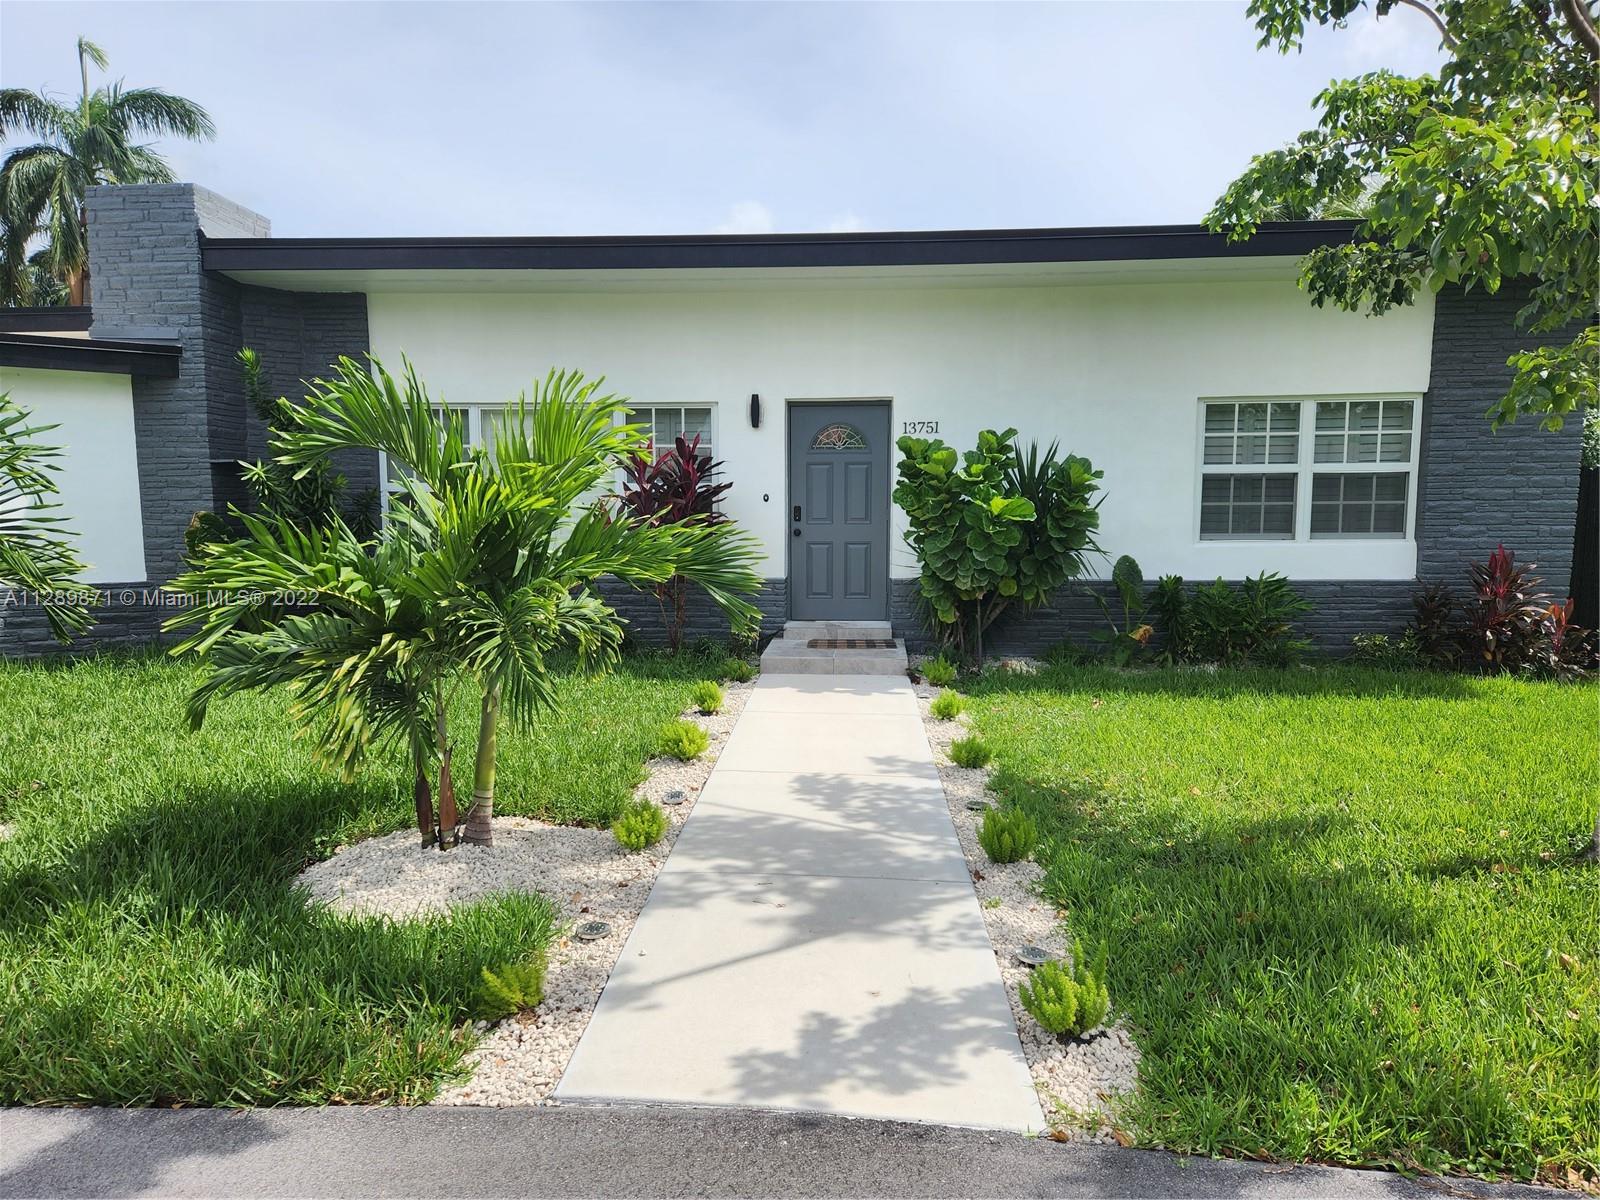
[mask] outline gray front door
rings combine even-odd
[[[889,405],[869,402],[791,403],[788,408],[790,523],[789,612],[798,620],[886,620],[888,616]]]

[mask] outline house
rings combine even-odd
[[[1579,423],[1550,434],[1528,420],[1495,433],[1483,415],[1507,381],[1506,355],[1532,341],[1512,325],[1521,296],[1443,291],[1377,319],[1313,307],[1295,283],[1301,254],[1351,236],[1348,222],[1283,223],[1237,245],[1193,227],[662,237],[272,239],[267,220],[193,184],[94,188],[88,206],[93,310],[13,310],[0,315],[0,386],[49,423],[67,449],[62,502],[80,531],[101,618],[87,645],[146,640],[171,611],[158,586],[179,570],[190,516],[242,500],[238,462],[264,454],[264,433],[247,409],[234,353],[245,344],[259,350],[273,388],[293,398],[340,354],[412,362],[436,399],[465,413],[470,436],[551,365],[602,373],[659,437],[698,432],[734,483],[724,507],[766,547],[766,625],[790,618],[884,620],[915,638],[915,567],[889,500],[899,435],[915,431],[967,448],[981,427],[1008,428],[1088,457],[1105,473],[1100,541],[1108,556],[1134,554],[1149,577],[1174,571],[1194,580],[1281,571],[1317,607],[1304,626],[1326,648],[1345,649],[1353,632],[1400,628],[1419,581],[1453,580],[1501,541],[1540,566],[1550,592],[1566,588],[1576,499]],[[1091,619],[1081,587],[1003,630],[1000,645],[1037,650]],[[40,614],[27,597],[0,597],[0,649],[11,655],[50,647]],[[383,487],[385,466],[367,454],[342,463],[354,487]],[[644,637],[657,630],[653,599],[618,596]],[[717,628],[705,610],[691,634]]]

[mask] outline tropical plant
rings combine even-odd
[[[1167,642],[1164,657],[1171,662],[1206,662],[1227,665],[1256,664],[1282,666],[1293,662],[1310,648],[1309,641],[1295,633],[1292,621],[1311,609],[1311,604],[1296,594],[1282,576],[1263,573],[1232,586],[1220,578],[1187,591],[1180,576],[1165,576],[1158,585],[1153,605],[1166,628]]]
[[[690,761],[697,757],[709,747],[709,736],[705,730],[693,721],[679,719],[665,723],[659,732],[656,751],[659,756],[675,758],[681,761]]]
[[[1414,633],[1420,655],[1429,666],[1448,667],[1458,664],[1462,651],[1463,630],[1457,619],[1457,603],[1449,589],[1443,583],[1432,583],[1412,596],[1414,615],[1408,630]]]
[[[381,733],[430,728],[427,698],[437,679],[469,679],[477,691],[479,716],[466,840],[489,845],[501,715],[526,723],[555,702],[548,659],[559,650],[571,650],[581,668],[600,671],[617,659],[621,621],[591,590],[603,574],[646,588],[681,573],[702,588],[740,627],[754,623],[759,614],[742,596],[760,588],[758,546],[732,524],[650,525],[591,498],[641,443],[637,428],[621,423],[628,403],[575,372],[551,371],[497,428],[490,447],[467,447],[458,415],[440,417],[409,363],[400,378],[343,357],[332,381],[318,381],[273,442],[278,462],[308,471],[329,454],[354,448],[380,451],[400,467],[401,492],[372,556],[341,519],[324,531],[298,531],[281,519],[245,518],[246,537],[220,546],[170,586],[204,601],[175,616],[168,628],[196,626],[174,652],[201,654],[215,667],[197,695],[198,712],[216,695],[285,681],[297,689],[302,721],[323,724],[322,743],[347,770]],[[285,595],[316,607],[308,616],[285,615]],[[312,651],[318,662],[302,666],[286,643]],[[366,559],[386,565],[380,590]],[[234,603],[210,603],[208,593],[235,597]],[[415,619],[395,629],[395,613]]]
[[[1001,809],[992,807],[986,810],[977,834],[980,846],[994,863],[1003,864],[1021,861],[1032,854],[1038,843],[1038,828],[1029,815],[1019,809]]]
[[[928,684],[938,687],[948,687],[957,680],[959,672],[957,666],[941,654],[922,663],[919,671]]]
[[[721,661],[718,671],[722,679],[734,682],[747,682],[755,676],[755,669],[747,660],[734,656],[728,656]]]
[[[1465,638],[1472,659],[1485,671],[1496,672],[1531,666],[1549,635],[1545,625],[1551,598],[1536,590],[1542,581],[1529,573],[1535,568],[1516,566],[1513,553],[1500,544],[1486,562],[1469,564],[1468,572],[1471,591],[1463,606],[1466,627]]]
[[[691,441],[679,436],[671,447],[659,452],[653,445],[632,453],[625,462],[625,484],[620,496],[623,508],[637,520],[653,525],[676,524],[718,524],[727,518],[717,509],[717,500],[731,488],[731,482],[714,482],[723,464],[699,453],[700,438],[697,434]],[[685,576],[676,575],[654,587],[673,654],[680,650],[687,617],[689,582]]]
[[[8,393],[0,392],[0,589],[28,594],[40,605],[54,637],[65,644],[93,623],[75,583],[87,566],[78,558],[68,521],[54,513],[58,509],[56,480],[59,449],[34,442],[35,437],[56,428],[50,425],[29,425],[30,415],[11,400]]]
[[[701,713],[709,715],[719,712],[725,700],[724,693],[717,683],[710,681],[702,681],[695,684],[690,691],[690,704]]]
[[[1159,579],[1150,597],[1149,605],[1162,634],[1160,661],[1168,666],[1193,660],[1195,656],[1189,619],[1189,610],[1185,582],[1181,576],[1169,573]]]
[[[0,217],[0,303],[9,306],[36,306],[45,307],[66,305],[71,297],[68,288],[51,274],[47,261],[48,248],[29,250],[41,230],[10,226]]]
[[[241,475],[256,512],[281,517],[298,528],[323,528],[336,516],[340,516],[358,538],[366,539],[376,533],[378,498],[375,488],[350,493],[346,477],[326,457],[301,470],[270,459],[245,465]],[[274,397],[266,387],[261,358],[256,350],[245,346],[235,356],[242,373],[246,398],[270,437],[293,424],[293,405],[283,396]],[[216,513],[196,512],[185,532],[185,547],[191,559],[204,553],[209,545],[234,538],[235,530]]]
[[[984,631],[1016,604],[1028,609],[1048,601],[1065,581],[1082,573],[1099,517],[1092,499],[1101,476],[1085,458],[1061,456],[1054,444],[1042,453],[1035,444],[1024,454],[1017,449],[1015,429],[980,431],[976,448],[962,455],[938,440],[904,436],[897,443],[901,456],[893,499],[908,516],[907,540],[920,563],[919,597],[938,637],[962,657],[982,664]]]
[[[930,715],[939,720],[952,720],[963,712],[966,706],[965,698],[958,693],[949,689],[942,689],[929,705]]]
[[[165,183],[175,178],[164,159],[138,136],[170,136],[206,141],[216,134],[210,117],[200,105],[157,88],[125,89],[121,81],[90,90],[89,66],[105,70],[109,62],[100,47],[80,36],[77,45],[82,89],[75,105],[68,106],[47,95],[16,87],[0,89],[0,135],[9,138],[23,131],[40,140],[11,150],[0,167],[0,219],[4,225],[5,280],[10,285],[23,274],[27,247],[36,235],[45,237],[43,264],[51,276],[66,283],[71,304],[88,303],[89,289],[85,200],[88,189],[96,184]],[[13,291],[4,302],[14,304],[29,302]]]
[[[1573,618],[1573,601],[1549,604],[1543,623],[1544,638],[1535,644],[1531,666],[1538,673],[1564,680],[1583,678],[1595,672],[1596,666],[1596,631],[1579,626]]]
[[[1024,1007],[1046,1031],[1064,1039],[1078,1037],[1102,1024],[1109,1014],[1109,993],[1106,981],[1108,965],[1108,947],[1103,941],[1092,960],[1085,957],[1081,943],[1075,941],[1071,947],[1071,965],[1053,959],[1039,965],[1019,988],[1019,997]]]
[[[1511,384],[1489,411],[1496,425],[1528,412],[1557,428],[1566,414],[1595,406],[1600,365],[1594,211],[1600,104],[1600,38],[1588,0],[1528,0],[1514,4],[1471,0],[1373,0],[1378,19],[1407,7],[1433,20],[1448,58],[1439,74],[1407,78],[1385,70],[1330,84],[1315,100],[1321,120],[1287,148],[1259,155],[1214,205],[1206,223],[1235,239],[1249,237],[1264,218],[1307,216],[1331,199],[1371,196],[1349,241],[1315,248],[1302,263],[1301,278],[1314,303],[1379,314],[1450,283],[1494,293],[1508,280],[1532,280],[1517,322],[1532,335],[1558,339],[1511,356]],[[1248,11],[1261,35],[1258,45],[1298,51],[1310,22],[1343,27],[1367,0],[1251,0]]]
[[[530,960],[507,963],[493,970],[487,967],[481,968],[481,982],[475,998],[474,1016],[483,1020],[496,1020],[535,1008],[543,1001],[547,964],[547,952],[541,947]]]
[[[619,845],[633,852],[639,852],[656,843],[664,836],[668,827],[668,817],[659,805],[642,798],[631,803],[625,811],[611,825],[611,832]]]
[[[1098,638],[1104,645],[1107,656],[1117,666],[1127,666],[1144,652],[1154,632],[1153,627],[1143,619],[1147,608],[1142,572],[1136,560],[1128,555],[1121,555],[1116,561],[1112,569],[1111,583],[1120,601],[1122,610],[1120,627],[1105,597],[1098,590],[1090,593],[1106,618],[1109,629],[1098,634]]]

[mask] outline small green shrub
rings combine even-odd
[[[979,844],[994,863],[1011,863],[1020,861],[1031,855],[1038,843],[1037,827],[1031,817],[1019,809],[991,809],[986,812],[978,831]]]
[[[680,719],[668,722],[662,726],[658,738],[657,752],[660,756],[677,758],[682,761],[690,761],[705,751],[709,745],[709,735],[695,722]]]
[[[617,842],[627,850],[639,852],[659,841],[668,829],[668,819],[664,810],[658,805],[646,799],[640,799],[633,802],[611,826],[611,831]]]
[[[1083,665],[1091,661],[1093,657],[1085,648],[1078,646],[1067,640],[1062,640],[1049,646],[1041,653],[1040,658],[1047,666],[1066,667]]]
[[[1263,573],[1232,586],[1220,578],[1188,590],[1180,576],[1163,576],[1149,600],[1164,639],[1162,662],[1199,662],[1235,666],[1250,665],[1289,666],[1311,649],[1309,640],[1297,634],[1292,623],[1312,608],[1280,575]]]
[[[690,694],[691,704],[702,714],[711,715],[720,711],[724,701],[724,694],[722,689],[716,682],[702,681],[692,687]]]
[[[1410,670],[1421,669],[1429,665],[1416,632],[1408,628],[1398,638],[1382,633],[1353,635],[1349,661],[1391,670]]]
[[[930,714],[938,720],[952,720],[966,708],[966,701],[960,694],[948,689],[943,689],[930,704]]]
[[[951,743],[949,754],[952,760],[956,765],[966,768],[982,768],[992,760],[992,750],[980,736],[975,735],[956,740]]]
[[[719,668],[720,677],[724,680],[735,682],[747,682],[755,676],[755,668],[744,658],[729,656],[722,661]]]
[[[497,1020],[525,1010],[536,1008],[543,1000],[547,960],[545,951],[541,947],[530,960],[507,963],[494,970],[485,967],[481,969],[481,981],[474,997],[473,1016],[484,1020]]]
[[[1072,966],[1059,961],[1044,962],[1033,971],[1031,979],[1020,986],[1020,998],[1024,1007],[1045,1030],[1062,1038],[1078,1036],[1102,1024],[1109,1013],[1109,992],[1105,981],[1108,953],[1103,941],[1092,961],[1086,960],[1080,943],[1074,941],[1071,954]]]
[[[943,688],[952,685],[958,677],[958,668],[941,654],[923,663],[920,670],[923,677],[930,685]]]

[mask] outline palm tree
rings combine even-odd
[[[174,176],[164,160],[150,146],[133,140],[139,135],[180,137],[196,141],[215,137],[211,118],[200,105],[157,88],[125,89],[120,81],[90,91],[89,64],[105,70],[109,61],[99,47],[81,36],[77,42],[82,88],[76,105],[69,107],[44,94],[20,88],[0,88],[0,136],[8,138],[22,130],[40,140],[11,150],[0,167],[0,221],[4,227],[6,303],[24,303],[28,294],[12,290],[12,281],[23,277],[27,244],[40,234],[46,239],[44,264],[52,276],[67,285],[71,304],[85,304],[89,297],[85,203],[87,189],[95,184],[172,182]]]
[[[373,670],[387,677],[399,662],[422,664],[413,694],[438,696],[444,679],[467,678],[478,694],[478,730],[466,840],[491,844],[498,733],[502,716],[527,722],[555,702],[548,662],[554,652],[571,649],[584,669],[604,669],[619,657],[622,623],[591,589],[603,574],[649,589],[678,574],[696,582],[743,630],[753,627],[760,614],[743,596],[760,587],[758,544],[731,523],[692,522],[658,527],[622,514],[603,493],[623,463],[645,445],[641,429],[622,423],[629,403],[575,372],[552,372],[509,412],[487,447],[467,447],[458,415],[440,416],[409,364],[398,381],[376,363],[370,371],[346,357],[332,382],[319,381],[274,442],[278,462],[307,471],[341,448],[380,450],[403,469],[403,493],[393,503],[377,547],[396,546],[385,612],[414,604],[417,617],[402,630],[378,612],[359,634],[344,625],[311,656],[302,651],[316,631],[291,622],[271,602],[204,604],[176,616],[168,627],[199,625],[174,653],[203,653],[215,668],[198,698],[286,681],[297,687],[302,720],[324,722],[323,745],[347,767],[387,719],[359,689]],[[355,585],[354,536],[338,525],[327,537],[292,536],[292,526],[251,519],[242,539],[215,547],[201,566],[170,585],[192,596],[301,593],[317,605],[346,606],[345,589]],[[443,702],[430,700],[431,713],[400,715],[408,700],[395,700],[390,729],[441,729]]]
[[[34,436],[55,427],[27,425],[29,415],[12,401],[7,393],[0,393],[0,589],[21,591],[37,596],[54,636],[63,643],[92,624],[90,615],[73,593],[85,565],[78,559],[63,518],[54,515],[56,487],[53,477],[59,450],[33,442]]]

